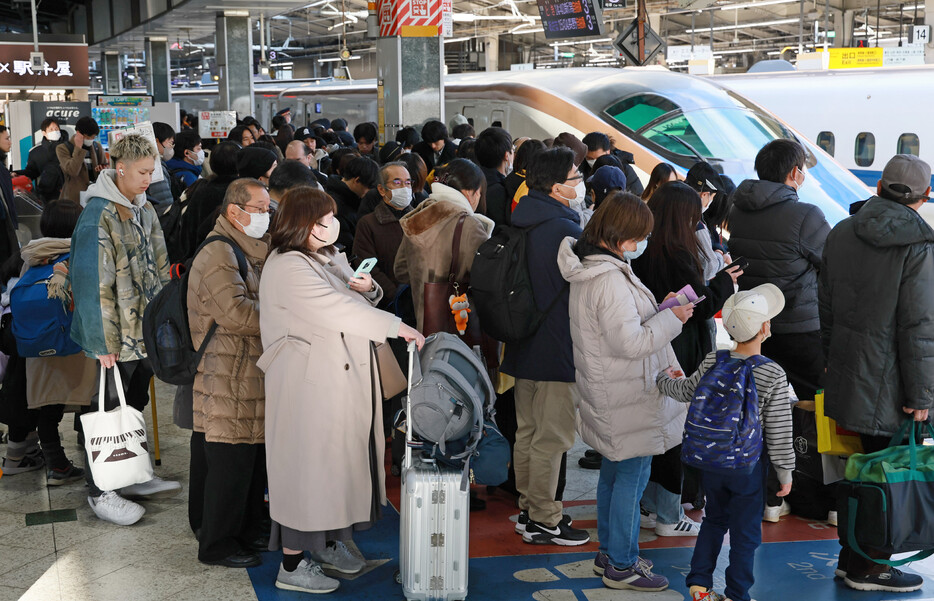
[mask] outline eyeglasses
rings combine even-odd
[[[403,186],[411,188],[413,183],[411,179],[407,179],[403,180],[398,178],[391,180],[388,182],[396,186]]]
[[[565,180],[566,181],[570,181],[583,180],[584,176],[583,175],[578,173],[578,174]]]
[[[275,214],[275,209],[271,207],[267,210],[263,210],[257,207],[252,207],[254,206],[235,204],[239,207],[246,212],[252,214],[268,214],[271,216]]]

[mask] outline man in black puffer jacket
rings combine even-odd
[[[817,294],[819,269],[825,241],[830,227],[821,210],[816,206],[798,201],[797,190],[806,180],[804,149],[795,141],[780,138],[765,145],[754,160],[759,180],[745,180],[735,189],[730,217],[730,246],[732,257],[744,257],[750,262],[739,282],[740,288],[746,290],[768,282],[780,288],[786,300],[785,308],[772,322],[772,338],[763,344],[763,354],[779,363],[788,375],[789,381],[800,399],[812,399],[819,388],[824,366],[823,354],[820,345],[820,326]]]
[[[912,155],[896,155],[885,167],[877,189],[879,194],[865,203],[854,216],[839,223],[829,235],[821,267],[819,293],[822,342],[827,357],[826,414],[838,421],[839,426],[859,433],[866,454],[888,447],[890,439],[910,414],[917,421],[925,421],[934,403],[934,302],[934,231],[917,213],[930,194],[931,168],[924,161]],[[853,589],[907,592],[922,588],[922,578],[870,561],[845,547],[840,552],[839,570],[846,572],[844,582]],[[879,560],[890,556],[868,548],[867,554]]]

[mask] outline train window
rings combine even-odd
[[[862,132],[857,135],[855,143],[854,159],[857,166],[863,167],[867,167],[872,165],[874,161],[875,149],[875,139],[873,134],[868,132]]]
[[[916,156],[919,156],[920,148],[919,138],[916,134],[910,133],[906,133],[899,136],[897,147],[897,154],[908,154]]]
[[[677,105],[669,100],[660,96],[652,94],[640,94],[619,101],[606,110],[610,116],[629,129],[636,131],[663,115],[679,109]]]
[[[823,131],[818,134],[816,141],[817,145],[829,155],[834,157],[835,149],[835,137],[833,133],[828,131]]]

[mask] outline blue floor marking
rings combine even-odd
[[[772,601],[794,597],[809,601],[888,601],[894,599],[934,599],[934,585],[927,582],[921,591],[905,594],[853,591],[834,575],[839,544],[834,540],[773,543],[764,544],[756,553],[756,583],[751,592],[758,601]],[[536,591],[571,590],[577,601],[588,601],[584,591],[603,588],[601,580],[589,574],[587,578],[568,578],[557,567],[576,562],[593,560],[593,553],[568,553],[470,559],[469,598],[478,601],[531,601]],[[361,601],[402,601],[402,587],[394,582],[393,575],[397,568],[399,516],[389,507],[384,517],[373,529],[355,535],[355,542],[367,559],[391,559],[387,563],[355,580],[341,580],[341,588],[327,598]],[[671,591],[651,595],[652,599],[687,599],[687,589],[683,581],[690,567],[692,548],[646,549],[641,554],[655,563],[655,572],[668,577],[671,583]],[[308,594],[278,590],[274,585],[282,553],[263,553],[264,565],[248,570],[259,601],[306,600],[314,598]],[[548,582],[522,582],[513,577],[517,571],[546,568],[553,579]],[[725,569],[728,563],[729,548],[724,546],[714,578],[716,590],[723,592]],[[614,591],[607,599],[648,598],[645,593]],[[504,536],[513,534],[506,528]],[[924,574],[929,581],[932,574]]]

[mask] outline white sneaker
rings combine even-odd
[[[275,584],[276,588],[287,590],[319,594],[324,594],[332,592],[338,589],[340,583],[335,579],[329,577],[324,574],[319,564],[303,559],[294,572],[287,572],[281,564]]]
[[[176,481],[165,480],[155,475],[152,479],[146,482],[132,485],[123,488],[119,491],[122,496],[129,498],[175,496],[181,489],[181,484]]]
[[[346,545],[342,541],[338,541],[332,546],[329,542],[324,551],[317,553],[311,553],[312,559],[321,564],[323,568],[334,570],[346,574],[355,574],[359,572],[364,568],[366,564],[365,560],[354,555]]]
[[[640,505],[640,528],[647,529],[655,529],[657,524],[657,513],[651,513],[644,509]]]
[[[837,511],[833,510],[828,512],[827,520],[826,520],[829,525],[836,526],[838,525],[838,515]]]
[[[145,512],[145,508],[138,504],[123,498],[114,491],[107,491],[97,498],[88,497],[88,502],[99,519],[123,526],[133,525],[142,518]]]
[[[780,517],[791,514],[791,509],[789,504],[783,500],[781,505],[773,507],[768,505],[765,509],[763,517],[763,521],[775,523],[780,522]]]
[[[698,536],[700,528],[700,523],[694,521],[685,515],[677,524],[669,524],[657,523],[655,531],[658,536],[670,537],[687,536]]]

